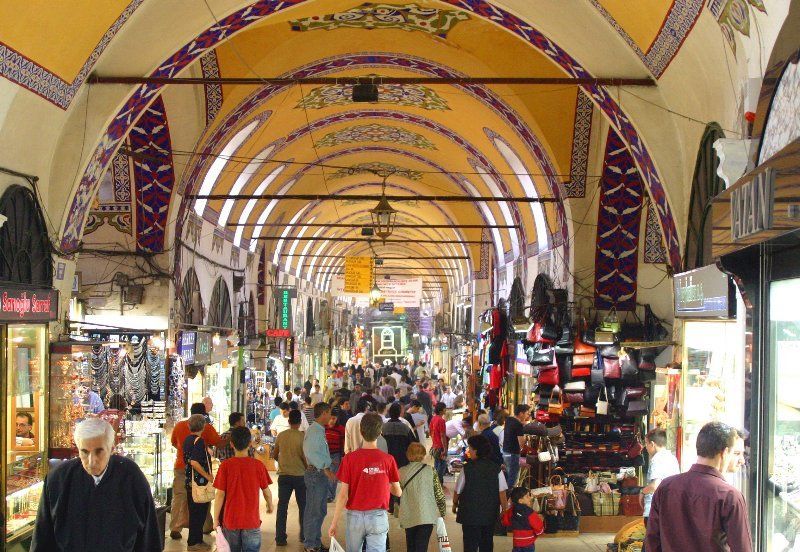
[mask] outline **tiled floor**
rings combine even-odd
[[[606,552],[606,543],[613,542],[613,535],[582,535],[576,538],[552,538],[540,539],[536,546],[537,552]],[[262,503],[262,551],[280,551],[293,552],[302,551],[302,545],[298,541],[297,506],[293,499],[290,505],[287,523],[289,546],[276,548],[274,541],[275,513],[267,514]],[[446,523],[453,552],[459,552],[463,550],[460,525],[456,523],[454,515],[448,512]],[[405,534],[396,519],[390,517],[390,540],[392,544],[392,550],[396,552],[405,550]],[[186,530],[183,530],[183,540],[178,541],[167,538],[165,550],[169,552],[186,550]],[[500,552],[508,552],[512,549],[510,537],[495,537],[495,551]],[[332,504],[329,510],[323,529],[323,543],[328,544],[327,532],[333,513]],[[429,552],[438,552],[438,548],[433,537],[429,547]],[[344,536],[344,515],[338,530],[340,535]],[[277,502],[277,485],[273,483],[272,490],[273,496]],[[213,543],[213,536],[206,536],[206,542]],[[271,473],[271,477],[276,480],[276,476]]]

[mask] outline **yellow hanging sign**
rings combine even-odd
[[[366,294],[370,292],[372,281],[372,257],[353,257],[345,257],[344,284],[344,293],[361,294]]]

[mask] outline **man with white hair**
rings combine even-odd
[[[146,552],[162,550],[162,536],[157,523],[155,506],[148,482],[138,466],[130,459],[113,454],[115,433],[111,425],[101,418],[90,418],[79,423],[74,432],[74,440],[80,456],[64,462],[45,478],[30,550],[34,552],[85,552],[103,550],[119,552]]]

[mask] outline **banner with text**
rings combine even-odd
[[[382,293],[383,301],[394,303],[394,307],[414,307],[419,308],[422,298],[422,278],[394,278],[378,280],[376,282]]]

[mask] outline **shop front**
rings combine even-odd
[[[38,289],[5,285],[0,290],[0,375],[3,405],[0,409],[2,433],[2,471],[3,517],[5,528],[4,542],[8,544],[28,537],[33,528],[48,460],[48,414],[46,401],[48,394],[48,322],[58,318],[58,292],[51,289]]]
[[[800,138],[795,139],[776,152],[715,199],[713,204],[714,234],[714,254],[725,270],[735,276],[745,298],[753,307],[747,330],[752,332],[753,371],[751,393],[744,399],[751,415],[750,431],[751,450],[749,490],[752,531],[757,551],[786,551],[800,549],[800,392],[800,372],[796,369],[800,351],[800,212],[800,200],[797,195],[800,170]],[[768,132],[762,140],[761,151],[771,139]]]

